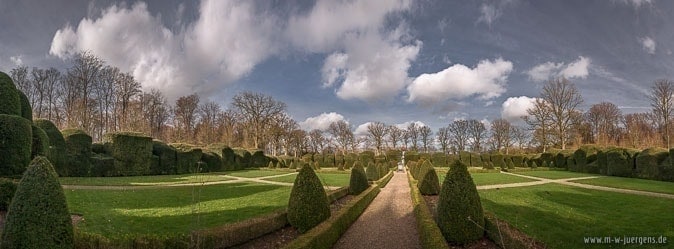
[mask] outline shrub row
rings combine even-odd
[[[413,209],[417,223],[417,227],[422,248],[449,248],[449,247],[432,215],[421,194],[421,193],[417,187],[418,182],[412,178],[411,174],[408,174],[408,181],[410,186]]]

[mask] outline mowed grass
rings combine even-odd
[[[287,205],[291,187],[254,183],[232,183],[228,184],[188,187],[172,187],[157,189],[123,190],[65,190],[68,206],[72,213],[82,214],[84,220],[76,226],[84,232],[95,233],[110,238],[127,234],[148,234],[159,235],[184,234],[193,230],[218,226],[251,218],[275,211],[284,209]]]
[[[344,173],[328,173],[318,172],[317,175],[320,180],[324,186],[348,186],[350,181],[350,174]],[[270,178],[266,178],[265,180],[270,181],[290,183],[294,183],[297,176],[297,173],[292,175],[288,175]]]
[[[295,170],[285,169],[287,170],[282,170],[260,169],[245,169],[247,170],[242,170],[226,172],[222,172],[222,174],[238,177],[254,178],[278,175],[286,174],[296,172]]]
[[[575,182],[592,185],[626,189],[637,190],[661,193],[670,194],[674,194],[674,182],[669,182],[650,180],[633,178],[613,177],[607,176],[591,179],[578,180],[572,181]]]
[[[476,186],[489,185],[502,184],[515,183],[537,181],[532,179],[493,172],[491,173],[470,173]],[[447,172],[445,169],[441,171],[435,171],[438,175],[439,181],[441,185],[443,182]]]
[[[614,237],[631,236],[665,236],[669,238],[674,238],[674,230],[670,224],[674,224],[674,217],[671,213],[674,200],[669,199],[600,191],[573,187],[553,183],[549,184],[518,188],[508,188],[496,190],[483,190],[479,191],[484,209],[505,220],[527,234],[543,242],[550,248],[607,248],[608,245],[589,245],[584,243],[583,237],[601,237],[610,236]],[[666,245],[644,245],[649,248],[655,247],[670,248],[672,242]]]
[[[234,179],[230,178],[221,173],[210,173],[208,174],[196,174],[174,175],[137,176],[119,177],[60,177],[59,182],[63,185],[76,185],[99,186],[127,186],[150,185],[175,184],[190,183],[212,182],[217,181],[226,181]]]
[[[548,170],[550,171],[534,171],[516,172],[514,173],[518,174],[537,177],[541,178],[552,179],[559,179],[572,178],[592,176],[599,176],[601,175],[594,174],[582,173],[566,171],[552,170]]]

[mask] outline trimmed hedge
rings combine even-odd
[[[368,180],[370,181],[374,181],[378,179],[379,179],[379,171],[376,165],[372,162],[368,162],[368,165],[366,169],[366,175]]]
[[[177,174],[177,153],[176,149],[162,142],[163,141],[154,140],[152,144],[152,154],[158,157],[158,164],[152,164],[150,170],[151,174],[157,175],[162,174]]]
[[[0,211],[7,211],[10,204],[15,193],[17,186],[17,184],[13,181],[9,179],[1,178],[0,179]]]
[[[288,221],[293,227],[297,228],[300,233],[304,233],[330,217],[330,211],[328,199],[320,180],[311,167],[304,166],[300,171],[294,182],[291,192],[287,209],[288,211]]]
[[[38,127],[32,124],[32,138],[31,159],[32,159],[38,156],[47,156],[49,153],[49,139],[45,131]]]
[[[574,152],[573,156],[575,161],[574,167],[568,167],[568,171],[583,172],[587,173],[593,171],[592,166],[588,167],[588,165],[596,161],[596,154],[598,150],[598,147],[593,145],[583,145],[578,149]]]
[[[421,194],[426,195],[435,195],[439,194],[440,190],[440,186],[438,177],[434,167],[430,166],[425,166],[428,167],[424,171],[420,179],[418,187]],[[425,164],[429,162],[425,162]]]
[[[507,168],[504,155],[499,153],[497,153],[491,155],[491,162],[492,162],[494,167],[498,167],[502,169],[505,168]]]
[[[17,93],[19,97],[20,102],[21,116],[22,117],[28,120],[32,125],[33,120],[32,109],[31,105],[27,97],[22,91],[18,90],[17,89]]]
[[[264,155],[263,151],[259,150],[257,150],[253,152],[249,152],[251,153],[250,163],[250,167],[254,167],[259,168],[267,166],[270,160]]]
[[[198,173],[202,171],[198,168],[198,162],[200,161],[202,154],[202,150],[193,146],[193,145],[177,143],[174,143],[169,145],[176,149],[176,174]],[[246,153],[251,154],[246,151]]]
[[[4,72],[0,72],[0,114],[4,114],[17,116],[21,116],[21,101],[19,96],[18,91],[11,78]]]
[[[448,172],[442,185],[442,189],[439,197],[437,209],[438,217],[438,225],[441,230],[443,235],[448,242],[463,245],[480,239],[483,235],[484,219],[483,210],[477,190],[471,176],[466,167],[463,163],[458,162],[453,164]]]
[[[222,161],[221,157],[217,154],[213,152],[203,152],[201,157],[201,161],[203,161],[206,165],[206,169],[203,171],[208,172],[218,172],[222,170]],[[273,161],[269,161],[269,164],[274,165]]]
[[[15,176],[20,175],[23,173],[30,162],[32,149],[32,127],[29,121],[21,117],[12,115],[0,114],[0,176]]]
[[[151,159],[153,147],[152,138],[139,133],[129,132],[120,132],[116,133],[109,133],[105,135],[103,139],[105,143],[109,145],[110,153],[114,160],[114,175],[123,176],[130,176],[147,175],[151,173],[150,167],[152,163]]]
[[[484,163],[481,158],[481,155],[477,153],[470,153],[470,166],[473,167],[483,167],[484,165]]]
[[[30,164],[17,187],[15,195],[9,208],[3,233],[1,248],[73,248],[73,228],[64,193],[57,176],[51,164],[46,157],[36,157]]]
[[[352,195],[358,195],[369,187],[369,183],[364,168],[360,162],[356,161],[352,167],[350,176],[349,193]]]
[[[639,151],[627,149],[618,148],[609,150],[606,154],[607,167],[603,174],[611,176],[629,177],[633,176],[635,161],[635,157],[638,152]]]
[[[67,129],[62,131],[66,145],[67,158],[68,158],[64,176],[88,176],[91,165],[90,163],[90,159],[92,155],[91,147],[92,143],[92,138],[82,130],[76,129]]]
[[[427,205],[418,188],[416,187],[417,183],[411,176],[411,174],[407,174],[410,187],[413,209],[417,223],[417,229],[419,232],[419,237],[422,248],[449,248],[446,241],[443,236]]]
[[[115,162],[114,158],[108,155],[104,154],[100,154],[94,153],[90,159],[91,165],[90,171],[89,175],[93,177],[103,177],[114,176],[115,169],[114,162]]]
[[[635,172],[637,177],[647,179],[654,179],[656,180],[661,178],[660,173],[659,165],[665,161],[669,156],[669,151],[661,148],[649,148],[642,151],[636,158],[636,170]]]
[[[63,135],[59,129],[50,121],[46,119],[37,119],[33,121],[35,126],[39,127],[45,131],[48,137],[49,143],[49,152],[47,153],[47,157],[54,167],[58,175],[62,176],[66,176],[67,159],[66,144]]]
[[[252,154],[251,156],[250,152],[245,149],[239,148],[235,148],[233,149],[232,149],[235,155],[235,167],[237,170],[246,168],[251,167],[251,160]]]

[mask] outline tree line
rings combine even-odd
[[[343,153],[371,148],[378,153],[388,149],[405,149],[423,152],[441,151],[445,153],[498,151],[506,154],[512,151],[544,152],[551,148],[565,149],[585,144],[611,145],[638,148],[653,146],[670,147],[671,122],[674,111],[674,83],[668,80],[656,80],[649,96],[652,108],[650,112],[623,114],[615,104],[608,102],[595,103],[586,112],[579,109],[584,100],[574,84],[564,78],[556,78],[548,81],[523,119],[525,125],[516,125],[504,119],[494,119],[488,125],[475,119],[455,120],[434,132],[430,127],[413,122],[404,127],[377,122],[368,123],[366,136],[355,136],[353,126],[342,120],[330,124],[328,130],[302,130],[286,111],[286,104],[264,94],[249,92],[242,92],[234,96],[229,107],[225,108],[213,101],[202,101],[197,94],[179,97],[173,104],[157,89],[142,90],[140,83],[130,74],[108,64],[88,51],[73,56],[67,69],[63,72],[56,69],[20,66],[11,70],[10,75],[20,90],[24,92],[32,104],[34,118],[50,119],[60,128],[79,128],[91,135],[96,142],[109,132],[124,131],[138,131],[167,142],[181,142],[202,145],[221,143],[230,146],[263,149],[270,154],[300,155],[309,152]]]

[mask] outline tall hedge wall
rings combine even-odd
[[[176,153],[177,159],[176,163],[177,169],[177,174],[181,174],[194,173],[200,172],[200,169],[198,169],[198,162],[200,161],[202,154],[202,150],[193,146],[194,145],[175,143],[177,144],[169,144],[176,149]]]
[[[47,154],[47,157],[54,167],[58,175],[62,176],[66,175],[67,156],[65,140],[60,130],[50,121],[46,119],[37,119],[33,122],[35,126],[39,127],[45,131],[48,137],[49,143],[49,150]]]
[[[13,82],[9,76],[3,72],[0,72],[0,114],[4,114],[17,116],[21,116],[21,101],[17,90]]]
[[[104,136],[103,141],[108,145],[111,155],[114,159],[114,169],[115,175],[124,176],[128,176],[147,175],[151,173],[152,154],[153,148],[152,138],[144,135],[142,133],[128,132],[118,132],[116,133],[109,133]]]
[[[660,179],[660,164],[664,162],[669,156],[669,151],[661,148],[648,148],[640,153],[636,158],[636,168],[635,172],[637,177],[641,178],[650,179]]]
[[[0,176],[14,176],[22,174],[30,162],[32,149],[32,127],[29,121],[19,116],[13,115],[0,114]]]
[[[64,137],[66,146],[67,161],[65,171],[63,176],[87,176],[91,167],[90,160],[92,153],[91,148],[92,142],[92,138],[82,130],[76,129],[68,129],[61,131]]]

